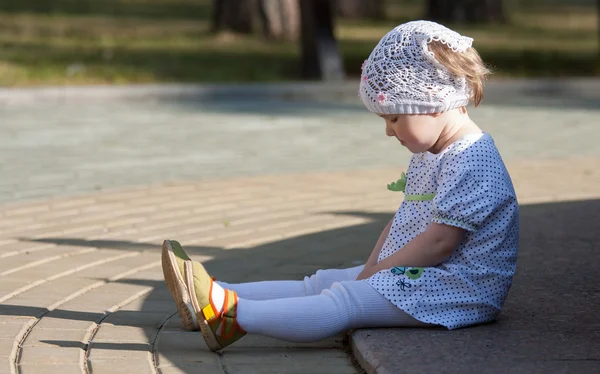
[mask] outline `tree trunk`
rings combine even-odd
[[[433,21],[443,23],[466,23],[470,24],[481,23],[503,23],[507,21],[506,15],[504,11],[503,0],[427,0],[427,18]]]
[[[262,22],[264,35],[268,39],[283,39],[294,40],[298,38],[300,31],[300,11],[298,0],[259,0],[259,13]]]
[[[252,33],[253,29],[253,21],[256,9],[256,4],[255,0],[213,0],[213,8],[211,32],[230,31],[246,34]]]
[[[336,9],[338,16],[346,18],[366,18],[380,20],[384,19],[384,5],[382,0],[336,0]]]
[[[212,32],[229,31],[245,34],[251,34],[258,17],[262,26],[263,33],[267,39],[286,39],[293,40],[298,38],[300,31],[300,17],[298,0],[213,0]]]
[[[334,7],[333,0],[300,0],[301,20],[301,34],[302,70],[304,78],[316,78],[329,81],[336,81],[344,78],[343,62],[337,47],[337,43],[333,33],[334,29],[333,22]]]

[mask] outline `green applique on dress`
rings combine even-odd
[[[403,171],[401,174],[401,178],[396,181],[391,183],[387,185],[387,189],[391,191],[399,192],[403,192],[405,191],[406,183],[406,175]]]
[[[406,175],[403,171],[401,174],[401,178],[396,181],[391,183],[387,185],[387,189],[391,191],[398,192],[405,192],[407,181]],[[434,192],[430,194],[405,194],[405,201],[429,201],[434,199],[435,195]]]
[[[423,267],[416,267],[410,269],[405,273],[408,278],[414,280],[415,280],[421,277],[422,274],[424,269]]]
[[[395,267],[390,269],[390,272],[395,275],[406,275],[406,277],[412,280],[416,280],[416,279],[420,278],[424,270],[424,267],[411,267],[413,268],[405,267]],[[412,284],[406,281],[406,279],[401,277],[397,280],[396,285],[403,291],[412,287]]]
[[[395,267],[391,269],[390,270],[391,273],[397,275],[405,275],[410,279],[415,280],[421,277],[422,274],[425,268],[423,267],[414,267],[410,268],[406,267]]]

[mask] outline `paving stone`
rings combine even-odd
[[[6,357],[0,356],[0,374],[13,374],[13,372],[11,370],[12,363],[10,361],[8,357]]]
[[[313,343],[293,343],[275,339],[268,338],[260,336],[247,335],[237,342],[236,343],[235,347],[240,348],[246,347],[251,348],[263,347],[266,349],[275,348],[279,349],[279,348],[304,349],[317,349],[321,348],[325,349],[332,348],[344,349],[343,342],[344,337],[341,335],[335,336]],[[162,341],[164,336],[160,336]]]
[[[144,328],[124,326],[117,326],[107,325],[101,324],[93,338],[93,343],[110,342],[118,342],[129,343],[133,342],[146,343],[152,343],[157,332],[157,328]]]
[[[93,362],[97,360],[104,361],[124,360],[128,359],[135,360],[147,360],[151,351],[151,345],[146,343],[120,343],[96,342],[92,341],[90,344],[88,349],[89,353],[89,360]]]
[[[85,294],[70,301],[65,302],[62,307],[66,309],[74,310],[81,312],[102,313],[107,312],[112,308],[127,300],[126,295],[116,294],[95,294],[92,289],[90,292]]]
[[[10,356],[14,346],[16,343],[14,339],[8,339],[0,338],[0,358],[5,358]]]
[[[84,348],[84,340],[87,334],[87,330],[75,330],[53,329],[39,328],[37,324],[27,336],[26,340],[22,343],[22,347],[38,347],[43,346]]]
[[[172,352],[177,355],[189,352],[202,354],[203,353],[210,352],[200,332],[189,332],[181,329],[179,330],[163,330],[158,341],[158,346],[161,352]]]
[[[29,284],[28,280],[18,279],[14,279],[11,277],[4,277],[0,283],[0,299],[6,298],[10,294],[14,293],[14,291]]]
[[[184,374],[191,373],[222,374],[223,370],[218,363],[194,362],[184,362],[178,361],[175,365],[167,366],[159,366],[160,373],[165,374]]]
[[[5,324],[0,324],[0,339],[6,339],[13,340],[18,337],[25,325],[25,323],[21,324],[11,323],[3,323]]]
[[[171,313],[159,312],[143,312],[134,310],[124,311],[119,309],[116,313],[112,313],[103,321],[103,325],[143,327],[152,327],[156,328],[162,325],[166,319],[170,316]]]
[[[79,364],[66,364],[60,363],[58,364],[25,364],[19,365],[19,372],[23,374],[55,374],[59,372],[67,374],[79,374],[82,372],[81,368]]]
[[[114,258],[122,254],[128,254],[124,252],[104,250],[99,250],[81,255],[73,256],[56,262],[50,266],[43,266],[28,268],[21,271],[17,274],[18,278],[23,280],[24,286],[34,281],[48,279],[57,279],[63,273],[73,273],[77,271],[77,269],[85,269],[87,274],[89,275],[91,267],[86,269],[85,267],[96,263],[99,264],[106,262],[109,258]]]
[[[165,324],[163,331],[164,333],[171,332],[180,332],[184,331],[182,323],[177,313],[177,311],[175,311],[170,318]]]
[[[105,316],[101,313],[96,313],[82,312],[74,310],[67,310],[60,308],[62,309],[53,310],[43,316],[40,321],[36,324],[36,328],[66,330],[87,330],[91,328],[95,322],[99,321]]]
[[[112,282],[110,282],[100,287],[93,290],[94,295],[112,295],[131,296],[142,292],[151,290],[151,287],[144,285],[132,284],[128,284],[128,279],[122,279]],[[160,273],[160,271],[153,270],[153,272]],[[147,278],[144,280],[148,280]]]
[[[29,305],[44,306],[48,306],[53,304],[58,301],[62,300],[71,295],[84,288],[92,285],[98,282],[98,280],[90,279],[86,279],[82,277],[78,277],[73,274],[52,280],[38,285],[35,287],[24,290],[10,299],[10,302],[14,304],[22,304],[21,301],[25,302],[26,299],[29,303]]]
[[[114,255],[121,253],[124,255],[130,254],[128,257],[119,258],[115,256],[110,256],[117,259],[110,262],[110,273],[108,273],[104,266],[93,267],[88,269],[83,273],[81,275],[91,279],[102,280],[106,280],[109,278],[131,272],[133,270],[148,265],[152,263],[159,264],[155,257],[153,258],[148,255],[144,255],[138,252],[132,251],[113,251]]]
[[[343,363],[339,365],[332,364],[318,365],[309,365],[309,368],[306,367],[306,362],[303,366],[297,365],[299,366],[288,365],[287,362],[279,365],[269,364],[246,364],[240,367],[230,368],[228,366],[228,373],[245,374],[280,374],[278,373],[287,374],[302,374],[307,373],[307,369],[311,373],[319,374],[340,373],[351,373],[358,374],[363,373],[348,363]]]
[[[53,262],[62,258],[77,254],[80,252],[90,251],[88,248],[56,247],[52,247],[42,251],[33,252],[29,254],[17,255],[3,258],[0,264],[0,275],[4,275],[17,272],[21,269],[28,267],[41,266],[52,266]],[[14,249],[19,250],[19,246],[15,246]]]
[[[198,350],[193,348],[180,346],[179,350],[170,349],[158,352],[157,357],[157,366],[162,368],[168,366],[184,366],[192,364],[197,365],[209,366],[220,365],[216,354],[207,349],[206,347],[202,350]]]
[[[36,347],[24,347],[21,351],[19,362],[19,365],[24,364],[68,364],[77,365],[83,352],[82,348],[70,347],[61,347],[40,346]]]
[[[139,311],[157,313],[162,313],[171,314],[176,312],[176,307],[174,301],[171,299],[164,299],[160,301],[156,301],[144,299],[140,299],[121,308],[121,310],[126,311]]]
[[[271,348],[267,350],[259,348],[234,348],[232,345],[227,351],[222,358],[223,364],[227,369],[227,373],[260,373],[260,370],[266,368],[272,372],[276,372],[276,369],[283,370],[289,370],[295,367],[299,369],[290,372],[300,373],[302,369],[306,370],[306,363],[311,362],[318,362],[318,365],[311,366],[311,372],[325,373],[338,372],[352,372],[354,369],[350,360],[345,352],[341,350],[326,350],[318,347],[311,349],[299,349],[293,350],[282,348]]]
[[[95,359],[88,364],[93,373],[100,373],[129,374],[133,373],[146,374],[153,374],[156,372],[152,369],[152,365],[150,361],[143,358],[124,357],[122,358],[114,358],[98,360]]]

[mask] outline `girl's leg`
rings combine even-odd
[[[305,277],[303,281],[270,281],[254,282],[235,284],[230,284],[223,282],[216,282],[222,287],[236,292],[240,298],[251,300],[266,300],[319,295],[322,291],[331,287],[335,282],[354,281],[364,266],[360,266],[347,269],[337,269],[319,270],[313,275],[309,277]]]
[[[394,306],[364,281],[355,281],[336,282],[328,289],[323,290],[319,295],[268,300],[256,300],[240,299],[235,291],[224,288],[212,280],[201,264],[191,260],[176,241],[165,241],[163,245],[162,258],[163,273],[169,290],[173,297],[185,328],[192,331],[200,330],[210,349],[214,351],[222,349],[238,340],[248,332],[296,342],[308,342],[322,339],[348,329],[363,327],[398,326],[414,326],[423,325]],[[316,290],[320,288],[316,273],[313,284],[307,283]],[[347,276],[356,271],[341,271]]]
[[[292,342],[311,342],[321,340],[349,329],[370,327],[431,326],[415,319],[392,304],[367,283],[363,281],[347,281],[333,284],[330,289],[323,290],[319,295],[313,296],[259,301],[239,298],[237,313],[237,322],[247,333],[261,335]]]

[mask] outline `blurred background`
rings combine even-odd
[[[304,78],[301,52],[302,38],[299,0],[0,0],[0,85],[5,87],[22,86],[147,83],[154,82],[247,82],[292,81]],[[598,19],[600,0],[339,0],[331,4],[335,44],[327,44],[339,58],[344,76],[350,79],[359,75],[361,63],[384,34],[399,23],[416,19],[437,20],[476,40],[474,45],[499,77],[588,76],[599,74]],[[327,21],[312,21],[310,28],[326,27],[322,34],[327,36]]]
[[[474,45],[496,74],[486,89],[484,105],[468,112],[475,122],[492,135],[510,171],[522,207],[520,264],[504,322],[463,336],[459,342],[492,341],[492,361],[525,373],[543,367],[549,372],[599,373],[598,338],[600,220],[600,127],[599,0],[255,0],[0,0],[0,301],[0,372],[38,373],[63,372],[91,367],[94,373],[206,372],[209,362],[219,362],[229,372],[259,372],[263,360],[273,372],[289,372],[291,362],[337,373],[331,363],[346,360],[343,348],[292,349],[259,340],[248,343],[267,349],[253,350],[245,361],[239,349],[216,360],[198,356],[198,341],[166,319],[176,310],[160,273],[158,252],[164,238],[177,238],[215,274],[236,281],[267,279],[298,279],[320,268],[347,267],[363,262],[403,195],[388,193],[385,186],[405,171],[412,154],[385,134],[385,122],[367,110],[356,95],[361,65],[381,37],[396,25],[414,19],[434,19],[476,39]],[[446,369],[457,340],[437,341],[442,359],[427,362],[427,368]],[[395,362],[407,339],[390,342]],[[476,349],[467,364],[484,362]]]

